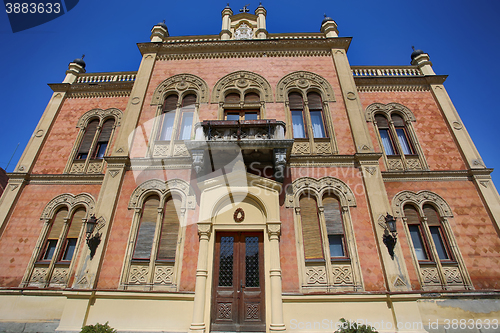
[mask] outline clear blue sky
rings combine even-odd
[[[297,32],[318,32],[325,12],[338,23],[340,35],[354,37],[348,54],[351,65],[409,65],[412,44],[430,54],[436,73],[450,75],[445,85],[459,113],[487,166],[499,169],[492,174],[496,184],[500,188],[500,116],[498,98],[500,94],[499,26],[500,1],[483,1],[443,0],[433,1],[383,0],[321,1],[320,0],[262,1],[267,11],[267,28],[270,33]],[[64,78],[68,63],[84,53],[88,72],[117,71],[137,71],[141,58],[135,43],[149,41],[151,26],[165,19],[171,36],[188,35],[219,34],[221,26],[221,11],[228,1],[154,1],[80,0],[77,6],[65,15],[47,23],[22,32],[12,33],[5,12],[0,13],[0,67],[1,129],[0,167],[5,168],[19,141],[20,145],[7,171],[12,173],[53,92],[46,83],[60,83]],[[252,14],[259,1],[230,1],[234,13],[249,2]]]

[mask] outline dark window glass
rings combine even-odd
[[[56,247],[58,239],[52,239],[47,241],[46,249],[42,258],[44,259],[42,260],[51,260],[55,252]]]
[[[232,113],[227,113],[226,118],[226,120],[237,121],[239,120],[239,113],[235,113],[231,112]]]
[[[259,246],[258,237],[245,237],[245,247],[246,251],[245,256],[246,273],[245,282],[246,287],[259,287]]]
[[[419,226],[417,225],[409,225],[409,229],[414,249],[418,260],[428,260],[428,258],[422,239]]]
[[[62,260],[67,261],[71,261],[74,253],[75,251],[77,240],[76,238],[70,238],[66,240],[66,244],[62,259]]]
[[[219,286],[233,286],[233,262],[234,258],[233,254],[234,248],[234,237],[221,237],[220,246],[220,255],[219,278]]]
[[[441,233],[440,227],[435,226],[431,226],[429,227],[432,237],[433,241],[437,250],[439,259],[442,260],[446,260],[450,259],[449,255],[448,254],[444,243],[442,238]]]
[[[257,120],[258,118],[258,114],[255,112],[246,112],[245,115],[245,120]]]
[[[343,240],[343,235],[328,235],[329,244],[330,252],[331,257],[345,257],[344,247]]]

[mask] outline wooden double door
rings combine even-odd
[[[251,232],[221,232],[216,234],[216,240],[214,260],[213,289],[211,320],[211,331],[256,332],[265,332],[265,297],[264,288],[263,233]]]

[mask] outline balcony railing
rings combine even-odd
[[[354,77],[398,77],[419,76],[423,75],[419,68],[412,66],[351,66],[352,73]]]
[[[266,120],[250,120],[242,121],[220,120],[204,121],[197,124],[196,130],[195,141],[238,141],[261,140],[285,140],[285,123],[282,121],[277,121],[273,119],[268,119]]]

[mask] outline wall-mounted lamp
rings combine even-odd
[[[98,223],[98,219],[96,219],[95,215],[93,215],[87,220],[86,225],[86,242],[90,250],[90,259],[92,259],[96,252],[97,248],[101,241],[101,233],[96,233],[93,237],[92,235]]]
[[[385,217],[385,221],[386,225],[384,232],[383,239],[384,244],[385,244],[392,259],[394,259],[394,249],[397,242],[397,236],[396,219],[392,216],[387,213]]]

